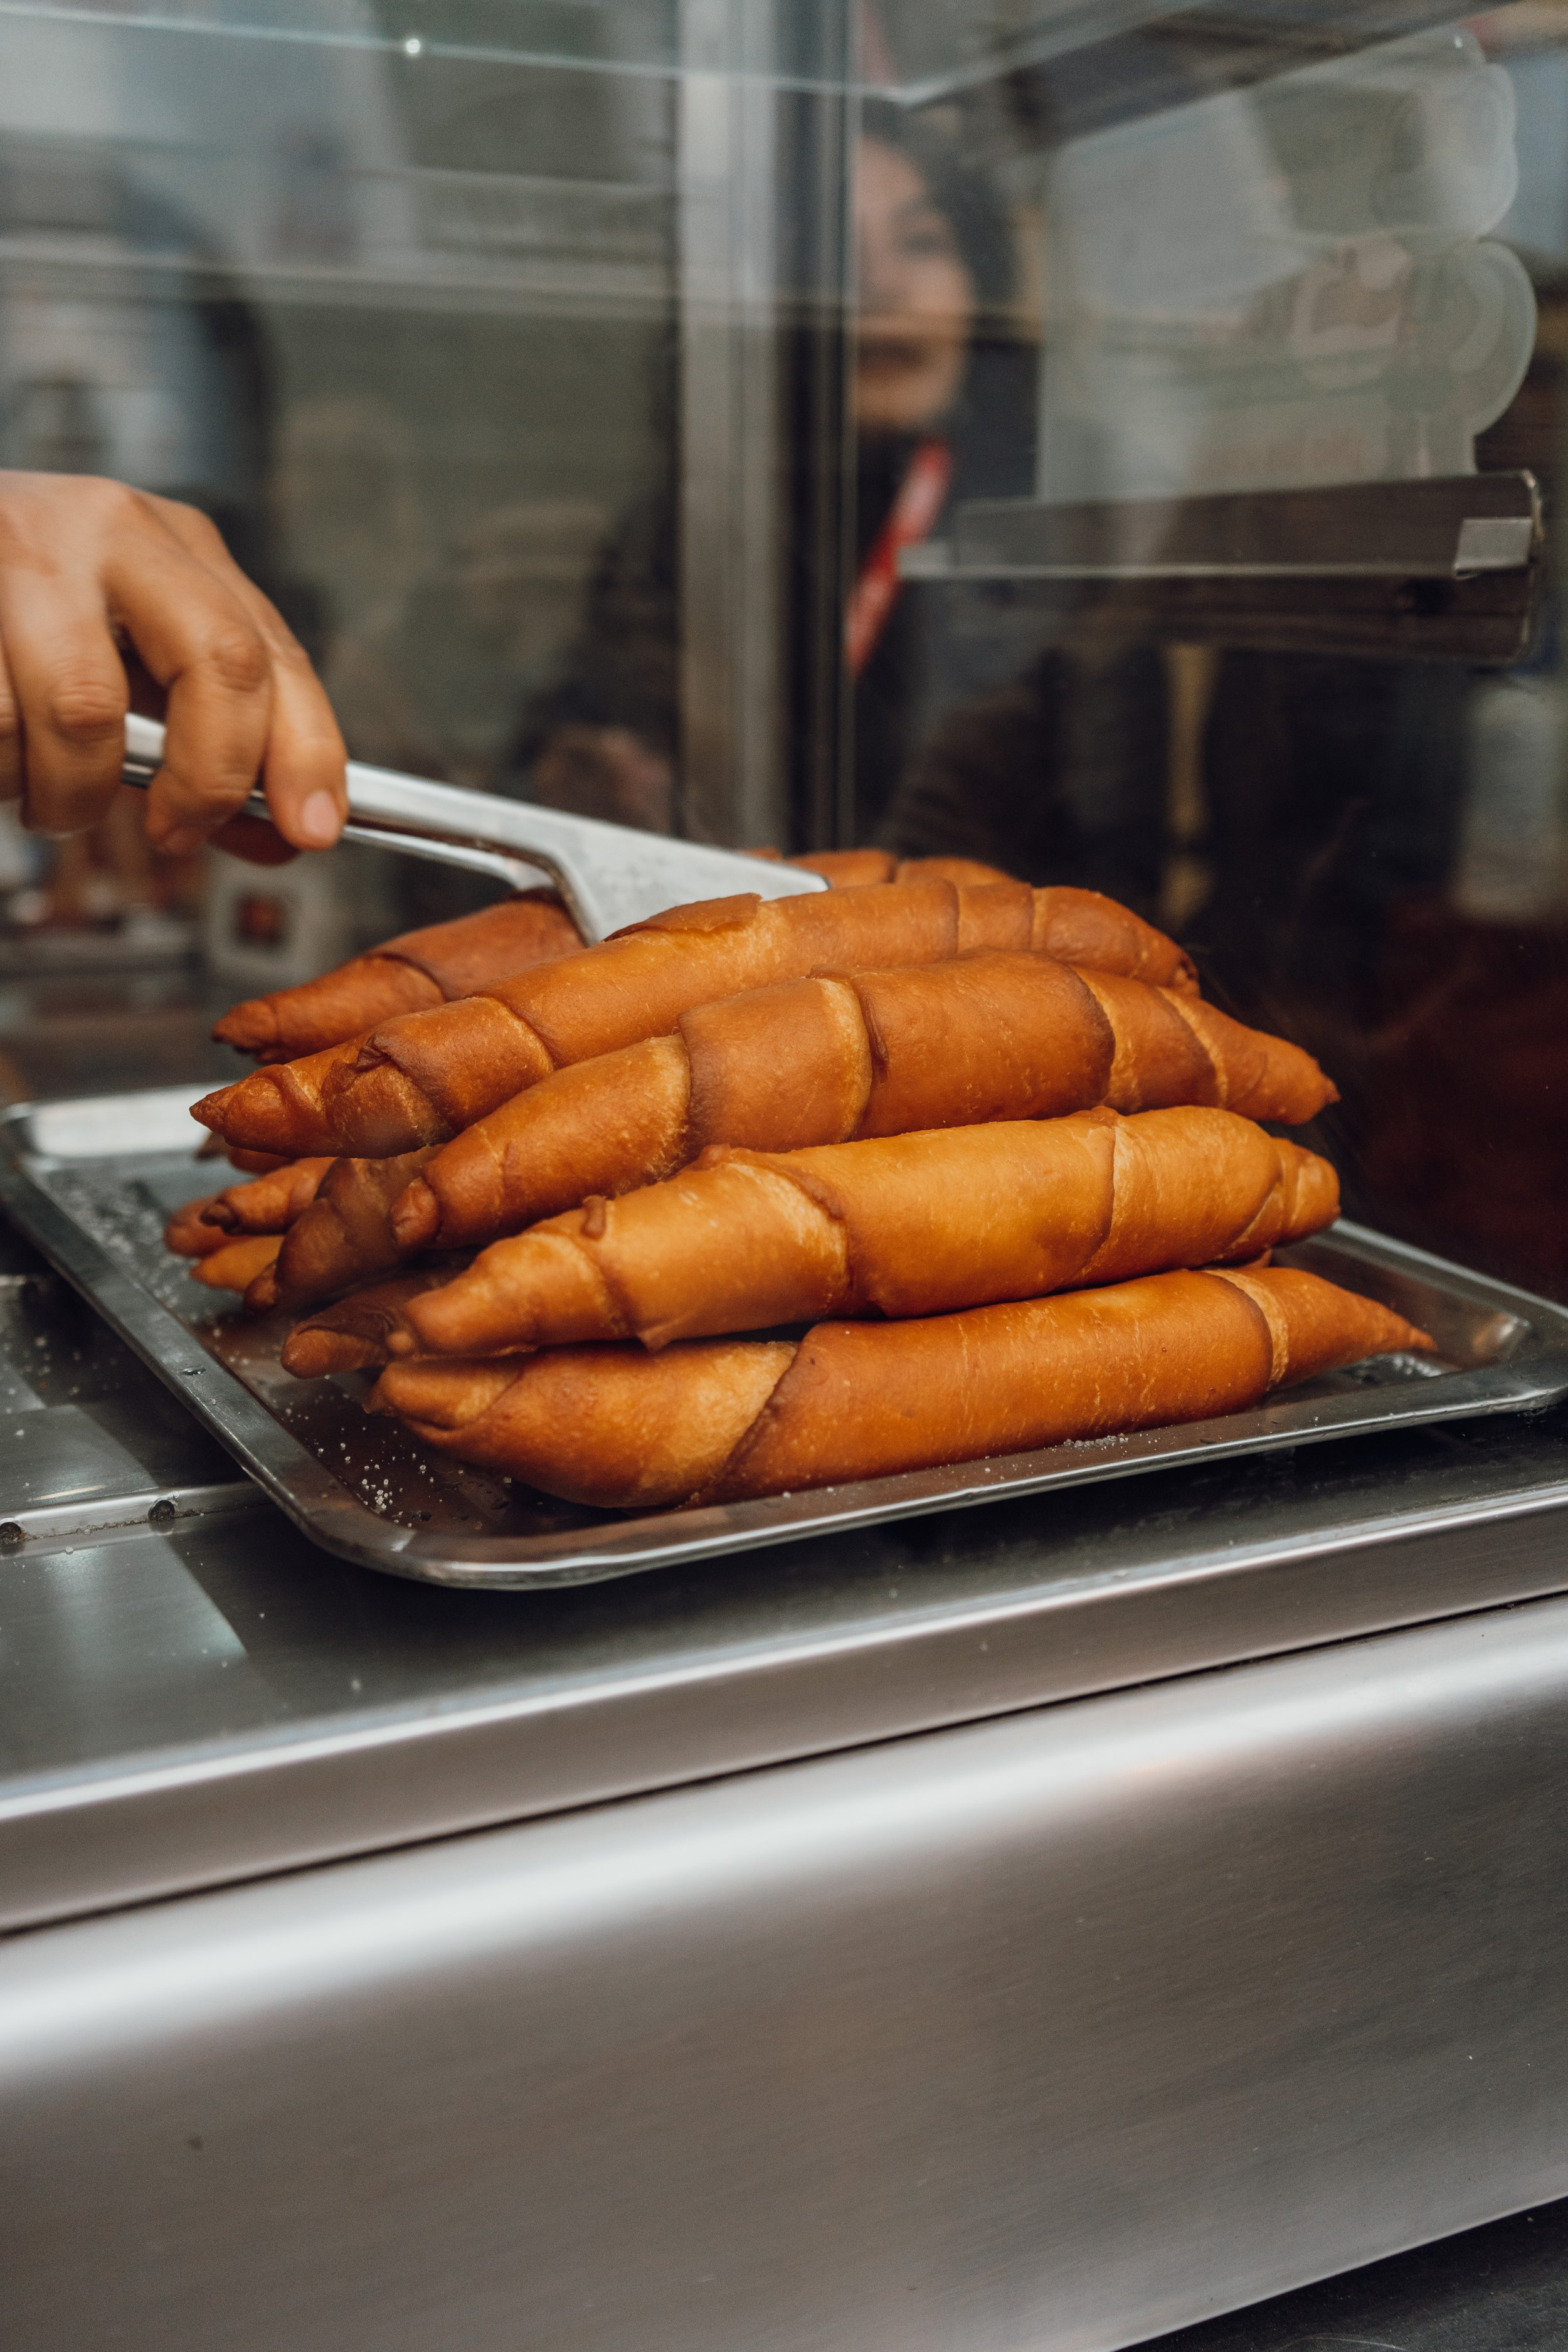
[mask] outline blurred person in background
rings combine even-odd
[[[954,497],[1026,488],[1033,371],[1012,317],[1016,264],[1008,220],[990,190],[935,141],[911,131],[890,108],[872,106],[857,152],[854,175],[857,307],[850,395],[856,445],[857,573],[845,615],[846,659],[855,681],[857,839],[870,839],[902,766],[920,676],[919,629],[897,577],[897,547],[936,532]],[[526,706],[513,753],[513,788],[554,805],[661,831],[677,821],[679,749],[677,487],[672,478],[626,513],[604,549],[590,590],[583,626],[554,679]]]
[[[857,299],[850,395],[856,442],[856,570],[844,610],[845,657],[854,688],[855,837],[913,854],[945,852],[984,857],[1028,876],[1095,883],[1148,908],[1159,891],[1164,690],[1156,654],[1117,648],[1092,660],[1066,645],[1047,648],[1021,678],[977,698],[968,689],[942,599],[901,585],[899,550],[941,533],[957,500],[1031,493],[1036,354],[1018,329],[1018,253],[1012,225],[992,186],[938,133],[884,105],[868,108],[854,173]],[[672,482],[628,511],[605,548],[591,586],[584,624],[556,677],[525,707],[506,788],[557,807],[657,831],[679,820],[678,529]]]

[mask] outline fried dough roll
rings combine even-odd
[[[370,1409],[396,1414],[429,1445],[574,1502],[621,1509],[733,1500],[910,1471],[1226,1413],[1256,1405],[1270,1390],[1384,1350],[1431,1347],[1429,1339],[1387,1308],[1294,1268],[1254,1273],[1173,1272],[1101,1288],[900,1323],[825,1322],[798,1341],[694,1339],[653,1355],[626,1344],[554,1349],[525,1360],[418,1360],[388,1367],[371,1396]]]
[[[195,1279],[211,1287],[247,1294],[267,1275],[281,1246],[281,1237],[275,1235],[247,1235],[238,1239],[220,1234],[220,1246],[199,1258],[189,1269]]]
[[[213,1035],[267,1064],[310,1054],[361,1034],[379,1022],[455,999],[529,967],[580,950],[582,939],[559,900],[545,891],[531,891],[451,921],[404,934],[310,982],[237,1004],[216,1024]]]
[[[254,1174],[269,1173],[280,1167],[290,1164],[289,1159],[278,1155],[246,1150],[237,1147],[228,1147],[218,1134],[209,1132],[204,1136],[194,1156],[197,1162],[225,1158],[230,1165],[242,1172]]]
[[[464,1275],[410,1301],[390,1352],[475,1356],[631,1337],[655,1350],[675,1340],[869,1313],[904,1319],[1178,1268],[1247,1258],[1324,1227],[1338,1213],[1338,1180],[1327,1162],[1224,1110],[1180,1108],[1123,1118],[1101,1109],[1058,1119],[952,1129],[775,1155],[717,1149],[672,1181],[586,1205],[487,1248]]]
[[[164,1234],[164,1245],[177,1255],[204,1256],[221,1249],[232,1239],[256,1235],[282,1235],[314,1201],[328,1171],[337,1163],[332,1158],[318,1157],[281,1164],[247,1181],[184,1205],[169,1222]]]
[[[194,1258],[207,1256],[225,1245],[228,1236],[224,1230],[206,1222],[206,1214],[220,1196],[211,1195],[195,1198],[174,1212],[166,1223],[163,1236],[164,1247],[174,1255]]]
[[[469,994],[530,966],[575,951],[584,944],[572,919],[552,893],[536,889],[456,919],[401,935],[307,983],[237,1004],[216,1026],[213,1035],[267,1065],[309,1055],[358,1035],[381,1022]],[[981,861],[950,857],[902,860],[880,850],[848,850],[784,861],[823,875],[834,887],[885,881],[938,878],[969,884],[1014,879]]]
[[[1016,952],[982,952],[939,965],[802,981],[735,996],[681,1014],[672,1036],[649,1040],[558,1072],[470,1127],[441,1150],[392,1213],[405,1248],[479,1244],[575,1205],[593,1192],[611,1197],[668,1176],[715,1144],[779,1151],[923,1129],[1066,1114],[1103,1102],[1124,1113],[1180,1104],[1215,1105],[1254,1118],[1300,1123],[1336,1097],[1315,1061],[1296,1046],[1247,1029],[1198,999]]]
[[[390,1204],[417,1173],[430,1155],[428,1149],[386,1160],[341,1158],[330,1164],[314,1199],[283,1235],[281,1247],[247,1288],[245,1304],[251,1312],[267,1312],[275,1306],[304,1305],[330,1297],[398,1265],[400,1254],[389,1216]]]
[[[405,1307],[418,1292],[449,1280],[459,1261],[448,1259],[365,1286],[300,1321],[290,1333],[280,1352],[283,1368],[299,1378],[312,1378],[383,1364],[387,1360],[389,1335],[400,1326]]]
[[[301,1154],[327,1150],[377,1158],[447,1139],[557,1069],[674,1029],[682,1013],[724,996],[818,971],[844,971],[944,961],[974,948],[1024,949],[1196,991],[1188,959],[1164,936],[1099,893],[1003,883],[969,887],[937,879],[870,886],[767,901],[752,894],[672,909],[574,956],[529,971],[460,1001],[385,1024],[363,1042],[255,1074],[196,1104],[193,1116],[242,1147]]]
[[[293,1163],[296,1155],[269,1153],[236,1147],[225,1147],[220,1138],[209,1136],[208,1140],[218,1147],[217,1156],[226,1157],[234,1168],[245,1174],[268,1174]]]
[[[204,1207],[205,1223],[221,1234],[284,1233],[312,1202],[333,1160],[323,1156],[289,1162],[246,1183],[228,1187]]]

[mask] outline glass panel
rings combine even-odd
[[[1421,8],[1095,11],[952,11],[880,6],[882,78],[921,102],[867,112],[859,161],[859,548],[865,562],[925,443],[947,451],[952,488],[928,535],[901,553],[902,592],[858,678],[854,828],[907,854],[958,853],[1121,896],[1184,938],[1215,1001],[1319,1052],[1344,1095],[1319,1129],[1356,1214],[1459,1257],[1568,1295],[1568,1221],[1561,1212],[1568,1048],[1568,681],[1561,671],[1561,555],[1555,530],[1568,304],[1568,9],[1521,4],[1455,26]],[[962,311],[962,387],[946,403],[916,401],[914,268],[879,294],[873,213],[895,152],[942,215],[968,293],[943,322],[929,273],[923,332],[933,353]],[[910,403],[897,431],[875,430],[865,357],[902,347]]]
[[[307,641],[357,753],[426,774],[704,837],[795,847],[864,840],[1109,889],[1184,936],[1218,1002],[1313,1045],[1345,1097],[1323,1129],[1354,1209],[1389,1228],[1546,1287],[1568,1287],[1568,1223],[1557,1210],[1568,1086],[1568,717],[1555,511],[1568,336],[1568,8],[1530,0],[1453,25],[1439,0],[468,0],[436,8],[401,0],[193,0],[189,7],[0,7],[0,463],[110,475],[205,508]],[[159,867],[128,816],[59,852],[0,824],[11,1089],[78,1088],[143,1049],[198,1072],[203,1003],[298,976],[373,937],[465,903],[461,881],[346,852],[258,876],[226,860]]]
[[[284,613],[317,662],[357,757],[484,789],[535,792],[637,824],[679,822],[675,770],[679,634],[670,537],[681,298],[681,12],[672,0],[542,0],[424,10],[342,0],[241,7],[217,3],[152,9],[6,8],[0,16],[0,466],[108,475],[202,508]],[[351,849],[263,876],[216,856],[175,869],[145,857],[134,811],[58,852],[0,820],[0,882],[19,973],[127,962],[153,973],[202,949],[215,998],[290,979],[405,924],[458,910],[479,886]],[[82,1085],[84,1069],[45,1045],[28,998],[12,1024],[19,1087]],[[627,638],[624,659],[574,659],[583,639]],[[628,545],[658,558],[653,580],[626,581]],[[199,1073],[199,1012],[184,1034]]]
[[[678,16],[655,0],[180,0],[159,5],[126,5],[107,8],[90,0],[56,0],[56,5],[31,6],[13,1],[5,15],[32,25],[174,36],[193,52],[296,47],[317,52],[333,49],[477,64],[588,69],[595,79],[670,77],[682,62]],[[210,77],[243,73],[247,68],[231,58],[195,68]],[[35,60],[50,53],[34,49]]]

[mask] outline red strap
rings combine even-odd
[[[952,453],[943,441],[930,438],[915,449],[886,520],[867,556],[847,604],[845,624],[846,659],[852,677],[858,678],[864,670],[884,630],[900,589],[898,556],[902,548],[923,541],[932,530],[948,493],[952,471]]]

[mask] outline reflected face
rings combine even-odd
[[[933,426],[952,408],[963,383],[975,307],[975,290],[950,222],[935,205],[914,163],[878,139],[862,139],[857,152],[855,209],[859,299],[853,396],[855,423],[863,434],[914,433]]]

